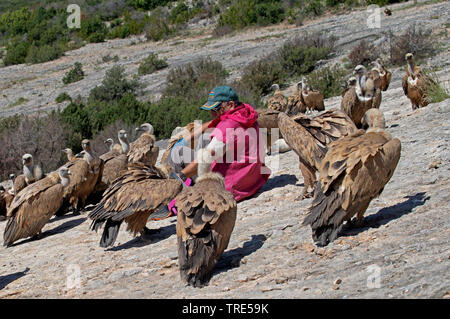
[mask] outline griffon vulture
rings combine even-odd
[[[72,149],[68,148],[64,149],[61,151],[67,154],[67,158],[69,162],[70,162],[76,159],[76,157],[73,153]]]
[[[281,92],[280,88],[278,84],[273,84],[271,88],[273,90],[275,90],[274,95],[268,99],[268,109],[283,112],[285,112],[287,108],[287,101],[285,97]]]
[[[427,100],[425,95],[426,91],[425,85],[427,80],[429,81],[428,77],[422,73],[421,68],[416,65],[415,64],[412,53],[407,53],[405,57],[407,63],[407,67],[406,72],[402,80],[402,84],[403,90],[405,95],[410,99],[413,111],[419,107],[423,107],[429,104]]]
[[[401,143],[397,138],[392,138],[390,134],[380,127],[370,127],[367,132],[360,130],[354,135],[345,137],[330,144],[327,152],[319,168],[319,178],[317,190],[309,212],[303,221],[303,225],[310,225],[312,229],[312,236],[316,245],[324,246],[335,239],[342,228],[344,221],[349,221],[355,214],[359,225],[372,199],[380,195],[388,181],[392,177],[400,157]]]
[[[344,88],[341,94],[342,97],[344,97],[344,96],[350,88],[355,87],[357,79],[355,79],[357,78],[353,76],[349,78],[347,82],[347,87]]]
[[[44,175],[39,165],[34,164],[33,156],[30,154],[24,154],[22,158],[23,168],[23,175],[20,175],[15,179],[14,186],[15,193],[17,193],[27,186],[43,178]]]
[[[371,108],[379,108],[381,101],[381,90],[376,88],[372,79],[368,77],[364,66],[358,65],[354,71],[357,79],[355,87],[350,87],[342,99],[341,104],[341,110],[345,112],[353,121],[357,127],[361,128],[361,120],[366,111]]]
[[[323,94],[316,90],[311,89],[311,88],[308,83],[306,78],[302,78],[301,84],[302,88],[301,89],[300,100],[305,106],[306,113],[310,113],[314,110],[320,111],[324,111],[325,109],[324,102],[324,98]]]
[[[178,210],[176,231],[177,236],[180,273],[182,281],[195,287],[201,287],[208,283],[215,265],[228,245],[236,220],[237,204],[232,194],[225,189],[224,180],[220,174],[210,172],[212,157],[209,151],[201,148],[197,153],[198,165],[198,178],[194,186],[184,189],[176,198],[176,205]]]
[[[133,163],[140,162],[147,165],[154,166],[156,163],[159,153],[159,147],[155,145],[156,139],[154,135],[154,130],[152,125],[148,123],[145,123],[136,128],[136,131],[143,132],[140,137],[130,144],[130,149],[128,153],[128,162]]]
[[[61,167],[57,172],[53,172],[49,174],[44,178],[30,185],[16,195],[8,210],[8,221],[4,233],[4,245],[9,246],[19,239],[36,236],[40,234],[43,227],[60,208],[63,203],[63,193],[65,188],[69,185],[71,172],[67,167]]]
[[[290,97],[289,95],[287,107],[286,114],[290,116],[296,115],[299,113],[305,113],[306,111],[306,105],[304,104],[301,89],[301,81],[296,84],[297,91],[292,95]]]
[[[70,205],[74,209],[75,213],[84,208],[86,204],[86,200],[94,190],[99,178],[101,181],[104,165],[104,161],[96,157],[92,150],[89,140],[86,139],[82,141],[83,153],[82,151],[83,159],[78,158],[75,160],[66,164],[66,165],[72,172],[70,183],[65,189],[64,194],[64,200],[66,204],[63,208]]]
[[[266,141],[267,155],[271,155],[272,137],[272,129],[278,129],[278,115],[280,112],[275,110],[267,109],[256,109],[257,113],[258,113],[258,117],[257,121],[260,129],[266,129]],[[282,139],[282,136],[277,137]]]
[[[132,163],[128,165],[128,170],[123,172],[121,176],[104,192],[102,200],[88,216],[92,220],[91,229],[97,231],[105,223],[104,229],[100,242],[100,247],[107,247],[113,245],[117,237],[121,223],[127,222],[127,230],[135,236],[143,231],[150,216],[157,217],[155,213],[160,205],[165,205],[179,193],[182,189],[183,185],[181,181],[173,179],[168,179],[168,173],[165,167],[161,168],[145,165],[141,163]]]
[[[380,79],[380,89],[385,92],[388,88],[391,80],[391,72],[386,69],[381,59],[377,58],[375,61],[371,62],[372,68],[372,72],[378,72]]]
[[[301,198],[312,197],[314,191],[315,173],[327,151],[327,145],[333,141],[356,132],[357,128],[348,116],[342,111],[335,109],[331,109],[313,118],[300,114],[291,118],[281,112],[279,115],[279,128],[286,142],[296,153],[299,157],[299,167],[304,179],[304,190]]]

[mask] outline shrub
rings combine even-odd
[[[153,53],[150,53],[148,57],[141,61],[140,65],[138,69],[138,74],[140,75],[149,74],[167,67],[168,66],[167,61],[167,59],[163,58],[164,59],[159,59],[157,54]]]
[[[345,84],[347,73],[344,69],[337,65],[331,67],[325,67],[321,69],[315,71],[306,76],[308,80],[309,85],[314,89],[319,90],[324,96],[324,98],[327,98],[340,95],[342,91],[342,84]]]
[[[28,53],[29,46],[28,42],[24,41],[20,41],[18,42],[14,42],[9,45],[8,44],[7,50],[6,57],[5,55],[4,63],[6,66],[25,63],[26,57]]]
[[[112,101],[119,100],[127,93],[135,94],[140,87],[140,85],[137,79],[127,80],[125,76],[125,71],[124,67],[116,65],[107,71],[101,85],[94,88],[90,92],[88,100],[88,104],[94,103],[97,101],[103,101],[108,102]]]
[[[82,38],[92,43],[95,42],[103,42],[107,34],[107,30],[106,26],[102,20],[98,16],[94,16],[96,17],[86,19],[81,21],[81,28],[79,32]]]
[[[170,28],[167,22],[167,14],[163,12],[162,8],[158,8],[153,11],[151,17],[150,15],[149,21],[146,27],[146,36],[148,40],[159,41],[166,38],[175,32]]]
[[[130,0],[131,5],[135,7],[137,9],[141,9],[150,10],[155,8],[159,6],[163,6],[173,0]]]
[[[379,53],[376,47],[370,43],[364,40],[361,40],[358,45],[355,46],[349,54],[348,57],[352,64],[352,68],[358,65],[365,65],[367,66],[370,62],[375,60],[379,55]]]
[[[226,11],[220,14],[217,27],[222,27],[226,25],[233,26],[234,29],[241,29],[248,26],[255,25],[265,25],[278,23],[284,20],[285,16],[285,10],[281,1],[276,0],[272,1],[242,0],[235,0]]]
[[[306,0],[306,2],[304,10],[307,16],[308,15],[318,16],[322,14],[324,10],[324,7],[321,1],[322,0]]]
[[[107,63],[112,61],[113,62],[118,62],[119,60],[118,54],[113,57],[112,58],[110,54],[107,55],[103,56],[102,57],[102,62]]]
[[[72,99],[66,92],[62,92],[64,93],[59,94],[57,98],[54,100],[58,103],[61,103],[65,101],[72,101]]]
[[[210,57],[200,59],[192,63],[170,70],[166,80],[167,86],[163,94],[164,97],[175,97],[180,95],[180,92],[186,100],[194,101],[203,101],[213,87],[224,83],[228,73],[219,61],[213,61]]]
[[[425,58],[434,52],[435,47],[431,35],[431,30],[418,27],[414,24],[405,31],[405,32],[397,36],[393,34],[392,29],[385,33],[388,39],[388,55],[392,64],[397,65],[405,65],[405,55],[409,52],[413,53],[417,59]]]
[[[64,50],[57,44],[53,44],[51,45],[44,45],[39,47],[32,45],[29,50],[26,60],[27,63],[42,63],[60,58],[64,54]]]
[[[426,99],[428,103],[438,103],[450,98],[450,93],[449,89],[444,86],[444,85],[440,83],[439,79],[435,72],[428,69],[424,69],[423,72],[426,77],[425,83],[425,93]]]
[[[65,85],[72,83],[82,80],[84,77],[84,73],[82,69],[82,65],[80,62],[76,62],[71,70],[67,72],[65,76],[62,81]]]

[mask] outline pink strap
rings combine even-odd
[[[175,204],[176,204],[176,200],[174,198],[168,205],[168,210],[174,214],[176,217],[177,213],[177,210]],[[187,187],[191,186],[192,182],[193,181],[189,178],[187,178],[184,183]]]

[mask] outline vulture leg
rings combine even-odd
[[[304,179],[304,190],[302,194],[298,199],[303,199],[312,197],[314,195],[315,175],[315,170],[311,166],[304,162],[299,158],[299,167]]]
[[[271,133],[269,128],[267,131],[267,155],[269,155],[270,157],[271,153]]]

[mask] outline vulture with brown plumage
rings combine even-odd
[[[237,211],[237,204],[232,194],[225,189],[224,180],[220,174],[210,172],[212,160],[210,152],[206,149],[201,149],[197,152],[198,166],[198,178],[194,186],[184,189],[176,198],[176,205],[178,213],[176,230],[177,234],[179,269],[182,281],[195,287],[201,287],[208,284],[215,265],[228,245],[235,224]]]
[[[376,88],[373,80],[367,76],[366,68],[359,64],[354,70],[357,80],[355,86],[350,88],[345,94],[341,102],[341,110],[345,112],[353,121],[358,128],[361,128],[361,120],[367,110],[371,108],[379,108],[381,101],[381,90]]]
[[[279,113],[279,128],[286,142],[296,153],[299,157],[299,167],[304,179],[304,190],[301,198],[312,197],[314,191],[315,173],[327,151],[328,144],[338,139],[356,132],[357,128],[348,116],[342,111],[335,109],[331,109],[312,118],[302,114],[290,118],[284,113]]]
[[[62,209],[66,210],[70,206],[76,212],[78,212],[85,207],[87,199],[93,192],[99,179],[101,180],[104,166],[104,161],[96,157],[92,150],[91,145],[89,140],[86,139],[82,141],[83,154],[83,158],[78,158],[73,161],[66,164],[65,166],[69,168],[72,173],[72,176],[70,180],[70,184],[65,188],[64,195],[64,200],[65,204]],[[66,212],[58,212],[58,215],[63,214]]]
[[[271,110],[277,110],[275,111],[285,112],[287,108],[287,101],[285,97],[281,92],[280,88],[278,84],[273,84],[271,88],[273,90],[275,90],[274,95],[268,99],[268,106],[267,108]]]
[[[355,86],[356,84],[357,79],[353,76],[349,78],[347,82],[347,87],[344,88],[341,94],[342,98],[346,94],[348,90]]]
[[[70,162],[76,159],[75,155],[73,153],[72,149],[68,148],[64,149],[61,151],[65,153],[66,155],[67,153],[67,158],[68,162]]]
[[[140,162],[146,165],[155,166],[159,153],[159,147],[155,145],[156,139],[154,135],[154,130],[152,125],[148,123],[145,123],[136,128],[136,131],[143,132],[140,137],[130,144],[130,149],[128,153],[128,162],[133,163]]]
[[[127,154],[129,147],[127,140],[127,136],[125,130],[119,130],[118,136],[120,143],[120,149],[112,147],[110,151],[104,154],[99,157],[104,162],[104,166],[102,176],[98,181],[94,191],[96,193],[102,192],[108,188],[115,179],[119,177],[122,171],[127,169],[128,159]]]
[[[377,58],[375,61],[371,62],[372,67],[373,65],[372,72],[378,72],[380,79],[380,89],[385,92],[388,88],[391,80],[391,72],[386,69],[381,59]]]
[[[324,101],[324,96],[320,91],[311,89],[306,78],[302,78],[301,85],[302,87],[300,97],[300,102],[305,105],[305,113],[310,113],[315,110],[320,112],[325,110]]]
[[[14,189],[16,193],[20,192],[23,189],[29,185],[43,178],[44,175],[39,165],[34,164],[33,156],[30,154],[24,154],[22,158],[23,168],[23,174],[18,176],[15,180],[14,185]]]
[[[299,113],[305,113],[306,111],[306,106],[303,100],[301,86],[302,81],[298,82],[296,86],[297,90],[293,95],[289,96],[288,101],[286,113],[287,115],[292,116],[296,115]]]
[[[23,238],[32,237],[39,235],[42,229],[50,219],[60,208],[63,204],[63,195],[65,187],[69,186],[70,180],[69,175],[71,174],[70,170],[65,167],[61,167],[57,172],[53,172],[44,178],[28,186],[16,195],[8,210],[8,221],[4,233],[4,246],[10,246],[16,241]]]
[[[342,138],[330,144],[327,152],[319,168],[319,181],[313,202],[308,214],[303,221],[303,225],[310,225],[312,229],[312,237],[317,246],[324,246],[336,239],[343,226],[344,221],[350,221],[355,214],[359,225],[372,199],[380,195],[393,174],[400,158],[401,144],[397,138],[393,138],[382,128],[372,127],[366,132],[359,130],[356,134]]]
[[[423,107],[429,104],[426,98],[426,90],[425,86],[426,82],[431,80],[421,71],[421,68],[415,64],[412,53],[407,53],[405,57],[407,63],[407,67],[406,72],[402,80],[402,84],[403,90],[405,95],[410,99],[413,111],[419,107]]]
[[[272,137],[272,129],[278,129],[278,117],[279,111],[268,109],[257,109],[255,110],[258,114],[258,118],[257,121],[260,129],[266,129],[266,145],[267,155],[271,155]],[[275,140],[282,138],[282,136],[278,136]]]
[[[100,247],[107,247],[113,245],[117,237],[122,222],[127,223],[127,230],[135,236],[143,231],[149,218],[163,218],[167,216],[157,216],[157,210],[160,205],[165,205],[179,193],[182,189],[183,185],[181,181],[173,179],[168,179],[168,174],[167,169],[149,166],[139,163],[133,163],[128,165],[128,170],[123,173],[104,193],[101,201],[89,215],[92,220],[91,229],[97,231],[104,224],[105,224],[102,236],[100,242]]]

